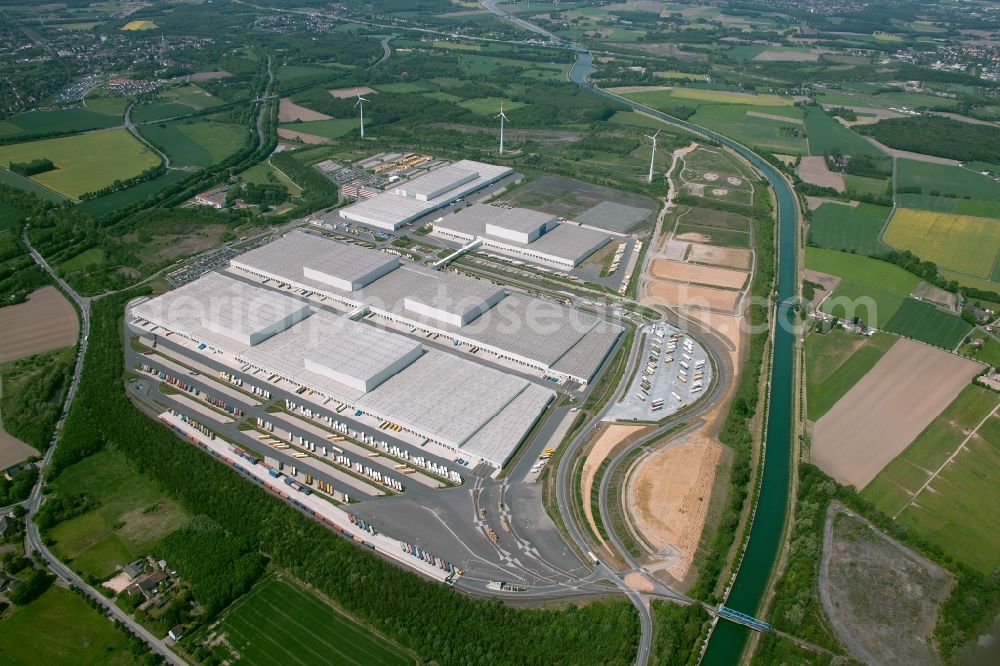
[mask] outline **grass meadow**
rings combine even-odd
[[[805,355],[807,386],[807,419],[817,421],[866,374],[872,369],[897,340],[894,336],[879,333],[867,339],[835,327],[827,334],[812,333],[806,340]]]
[[[414,664],[415,660],[402,648],[349,618],[300,585],[278,577],[271,577],[266,579],[224,611],[218,621],[194,634],[192,640],[209,647],[220,662],[231,663],[234,657],[244,663],[264,665],[298,663],[339,665],[390,666]]]
[[[914,494],[966,439],[968,431],[977,426],[997,405],[1000,397],[982,387],[971,385],[964,390],[901,454],[881,471],[860,493],[888,516],[898,516],[898,520],[968,565],[987,575],[1000,564],[1000,533],[994,528],[1000,521],[1000,484],[997,479],[997,471],[1000,467],[1000,417],[991,416],[967,446],[916,499],[908,505]]]
[[[855,207],[833,203],[825,203],[812,213],[809,228],[809,238],[811,243],[823,248],[853,252],[865,255],[873,255],[885,251],[886,247],[879,241],[879,234],[890,210],[886,207],[863,203]]]
[[[1000,249],[1000,222],[989,218],[958,215],[954,213],[899,209],[894,215],[884,234],[885,242],[898,249],[909,250],[923,259],[935,262],[938,266],[984,278],[989,278],[997,254]]]
[[[0,164],[11,162],[29,162],[35,159],[48,158],[57,166],[54,170],[31,176],[31,180],[64,196],[74,199],[87,192],[94,191],[112,184],[116,180],[130,178],[159,163],[159,158],[124,129],[114,129],[104,131],[10,145],[0,146]]]

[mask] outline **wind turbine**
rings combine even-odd
[[[500,119],[500,135],[499,154],[502,155],[503,153],[504,137],[504,124],[507,119],[503,111],[502,105],[501,103],[500,109],[500,113],[495,117]]]
[[[651,136],[648,135],[646,136],[652,140],[652,151],[649,171],[648,178],[648,182],[652,184],[653,177],[657,137],[660,131],[661,130],[657,130],[655,134]]]
[[[365,98],[363,98],[359,92],[357,95],[357,101],[354,108],[360,108],[360,137],[364,139],[364,124],[363,103],[369,101]]]

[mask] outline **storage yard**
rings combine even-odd
[[[628,390],[617,404],[612,407],[605,420],[638,421],[658,421],[697,401],[710,387],[713,377],[713,369],[704,349],[690,337],[686,336],[678,329],[667,323],[648,327],[643,331],[645,338],[641,359],[646,363],[639,362],[639,368]]]

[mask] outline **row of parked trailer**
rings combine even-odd
[[[444,571],[446,571],[453,576],[460,576],[465,572],[459,567],[455,566],[451,563],[430,553],[421,547],[412,545],[404,542],[400,543],[402,551],[407,553]]]
[[[351,428],[345,423],[286,398],[285,402],[286,408],[303,416],[323,422],[332,430],[361,444],[381,451],[389,456],[414,465],[433,473],[456,484],[461,484],[463,480],[460,474],[444,465],[440,465],[422,455],[413,456],[406,450],[401,448],[395,444],[391,445],[384,440],[378,440],[373,436]],[[413,473],[406,471],[402,473]]]
[[[301,436],[288,432],[287,441],[304,450],[332,460],[343,467],[397,492],[402,492],[406,489],[399,481],[365,464],[351,460],[339,447],[329,443],[317,444]],[[270,432],[274,432],[273,423],[258,416],[257,421],[257,426]]]
[[[137,366],[147,373],[158,377],[161,381],[193,395],[204,399],[208,404],[237,418],[246,415],[242,409],[223,400],[215,397],[207,393],[203,393],[200,389],[184,380],[146,364],[142,364]]]
[[[226,371],[220,371],[220,377],[235,386],[248,390],[253,394],[266,399],[270,399],[271,395],[270,391],[250,384],[245,384],[243,380],[233,374]]]

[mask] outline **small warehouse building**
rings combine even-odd
[[[435,236],[466,244],[479,240],[482,249],[492,250],[505,255],[570,271],[612,240],[610,234],[571,223],[562,222],[550,214],[523,208],[505,208],[491,205],[475,204],[454,213],[437,218],[432,225]]]
[[[393,231],[423,216],[487,187],[513,173],[511,168],[467,160],[461,160],[399,184],[394,189],[337,211],[341,218],[376,228]]]

